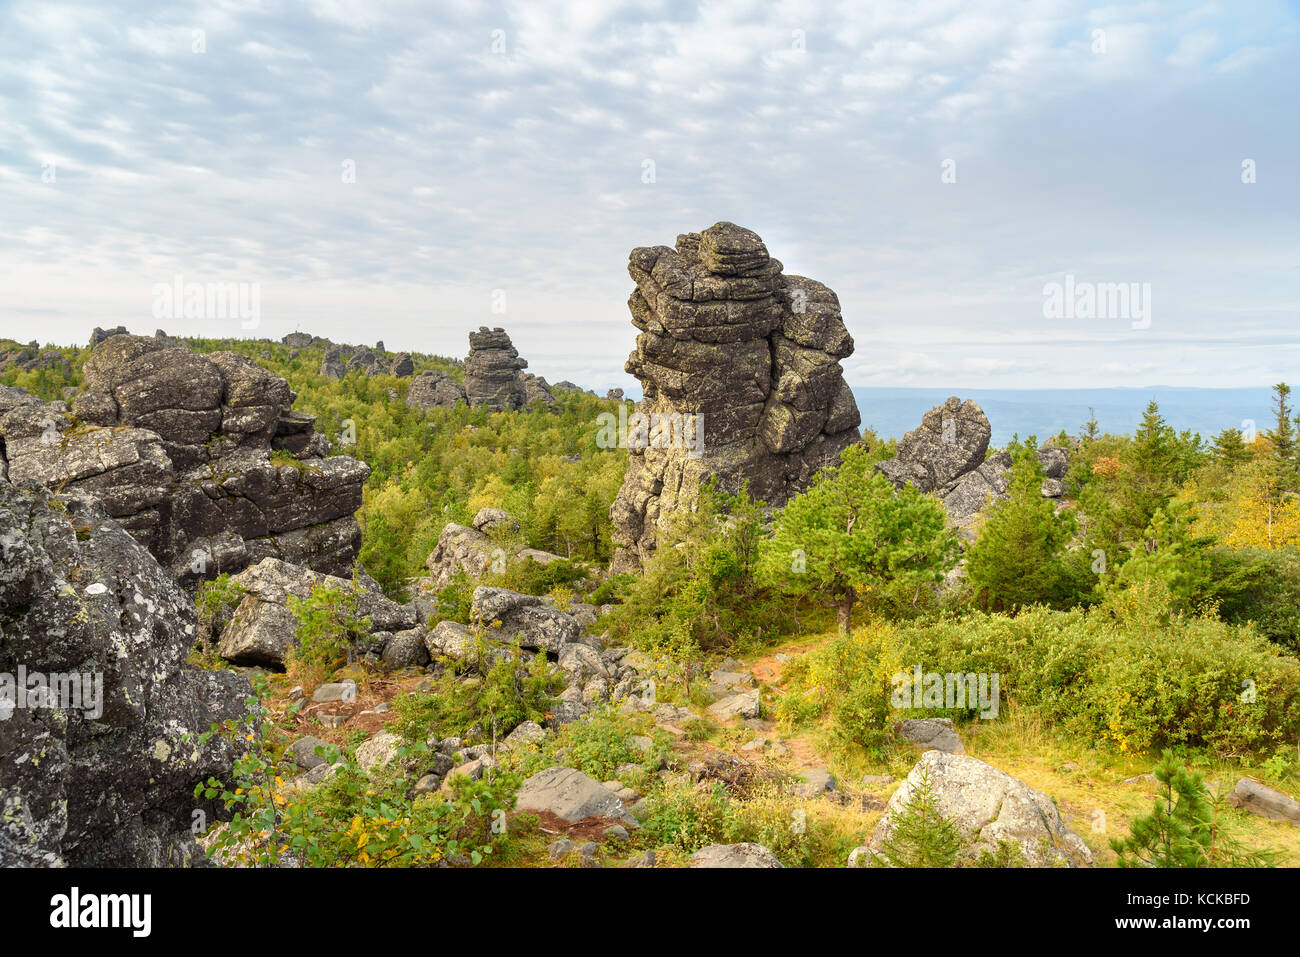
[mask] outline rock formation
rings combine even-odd
[[[921,491],[934,494],[941,498],[950,516],[962,524],[980,512],[991,501],[1006,497],[1011,475],[1012,459],[1006,449],[988,455],[991,427],[979,404],[953,396],[926,412],[919,427],[907,433],[899,442],[896,456],[877,465],[877,469],[899,487],[910,483]],[[1053,438],[1041,446],[1036,454],[1046,473],[1041,495],[1048,498],[1059,498],[1065,494],[1064,478],[1069,464],[1069,449],[1060,447]]]
[[[521,370],[527,367],[527,360],[521,359],[504,329],[480,327],[478,331],[469,333],[470,350],[464,363],[466,391],[471,408],[485,407],[493,411],[509,411],[525,407],[527,402],[525,383]]]
[[[0,392],[0,455],[14,484],[28,482],[99,498],[108,512],[183,583],[233,570],[274,556],[330,574],[349,575],[361,541],[355,517],[369,466],[345,456],[328,456],[330,441],[314,430],[314,418],[290,408],[295,397],[285,380],[237,353],[201,355],[145,337],[116,335],[103,341],[84,365],[85,389],[68,407],[62,402],[44,403],[16,389]],[[292,458],[292,464],[271,461],[273,452]]]
[[[400,605],[386,598],[378,588],[355,587],[351,580],[319,573],[272,558],[267,558],[235,575],[231,581],[245,590],[239,605],[219,635],[211,635],[217,642],[217,651],[224,658],[238,663],[283,666],[287,652],[296,643],[295,632],[298,624],[287,602],[290,596],[303,600],[309,598],[314,587],[332,588],[355,596],[355,615],[369,619],[372,633],[382,633],[385,641],[391,634],[416,628],[417,618],[414,607]]]
[[[195,606],[151,556],[92,501],[21,488],[0,480],[0,809],[0,866],[174,866],[202,860],[190,830],[197,809],[214,821],[216,808],[193,797],[194,785],[212,775],[227,780],[236,750],[217,735],[200,744],[196,736],[216,723],[241,717],[252,689],[246,679],[231,671],[200,671],[184,664],[195,638]],[[22,674],[25,690],[34,689],[33,675],[61,688],[59,700],[19,699],[16,684]]]
[[[702,483],[715,474],[723,486],[734,489],[747,479],[751,496],[781,506],[822,468],[836,464],[843,449],[859,439],[860,416],[839,362],[853,352],[853,341],[842,321],[837,297],[827,286],[805,277],[785,276],[756,233],[723,221],[702,232],[678,236],[675,249],[664,246],[634,249],[628,267],[637,287],[628,301],[633,323],[641,331],[625,369],[641,381],[645,398],[637,410],[649,418],[648,443],[628,435],[631,463],[611,513],[617,545],[614,570],[632,570],[647,560],[676,509],[692,507]],[[698,448],[684,440],[692,422],[699,422]]]
[[[12,344],[0,339],[0,374],[12,367],[28,372],[51,370],[66,376],[71,375],[72,370],[71,361],[56,348],[42,348],[34,341],[26,345]]]
[[[328,345],[323,355],[320,374],[329,378],[338,379],[351,372],[359,372],[366,375],[392,375],[399,378],[408,378],[414,374],[414,363],[410,353],[400,353],[391,357],[383,352],[382,343],[378,343],[376,349],[365,346]],[[322,340],[298,332],[284,337],[284,343],[301,347],[320,344]]]
[[[435,408],[454,408],[458,402],[469,402],[464,386],[445,373],[436,371],[426,371],[415,377],[408,388],[405,401],[407,405],[413,408],[424,410]]]

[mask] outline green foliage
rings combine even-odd
[[[897,868],[946,868],[955,866],[962,843],[956,828],[941,814],[927,768],[923,768],[918,781],[912,788],[907,803],[893,812],[891,816],[892,827],[889,836],[882,842],[881,853],[888,865]]]
[[[643,819],[643,832],[654,844],[675,847],[688,854],[711,844],[758,843],[770,849],[785,866],[824,866],[832,861],[840,867],[855,843],[851,836],[838,830],[830,820],[805,810],[806,802],[801,804],[772,784],[759,784],[740,793],[731,791],[718,780],[708,785],[692,786],[669,786],[647,798],[647,808]]]
[[[524,720],[543,721],[556,700],[555,695],[562,686],[562,679],[547,663],[545,655],[538,655],[530,662],[524,662],[516,649],[509,657],[479,641],[477,660],[460,666],[476,668],[477,674],[464,675],[451,668],[443,669],[429,692],[408,694],[395,699],[393,730],[409,742],[423,742],[432,735],[441,738],[450,736],[494,742],[501,739]]]
[[[246,588],[231,579],[229,573],[222,573],[215,578],[201,582],[197,590],[195,601],[198,618],[200,639],[207,646],[212,637],[221,633],[229,622],[232,614],[247,592]]]
[[[1214,458],[1228,469],[1233,470],[1251,461],[1255,457],[1252,447],[1246,443],[1242,431],[1234,426],[1224,429],[1214,437],[1212,441]]]
[[[1144,536],[1157,512],[1168,504],[1182,485],[1207,459],[1199,436],[1189,432],[1177,433],[1160,414],[1155,400],[1148,405],[1141,424],[1132,439],[1091,444],[1071,472],[1071,478],[1082,479],[1079,500],[1090,521],[1088,534],[1093,546],[1105,550],[1111,565],[1119,565],[1121,554],[1144,543]]]
[[[760,585],[755,576],[763,518],[762,504],[751,501],[744,491],[732,496],[710,487],[704,489],[697,510],[680,512],[672,530],[664,537],[641,577],[628,583],[623,603],[610,614],[608,624],[611,636],[683,665],[715,650],[750,647],[780,634],[790,621],[790,614],[779,597]]]
[[[662,733],[658,731],[648,734],[654,742],[649,751],[641,749],[633,739],[638,733],[628,718],[613,709],[597,709],[583,720],[564,724],[555,735],[548,736],[541,748],[529,755],[524,768],[529,773],[559,764],[579,770],[598,781],[607,781],[618,777],[617,769],[624,764],[637,765],[644,773],[656,766],[669,749]]]
[[[1205,867],[1246,867],[1275,866],[1278,855],[1249,850],[1225,831],[1220,815],[1222,802],[1211,797],[1200,773],[1191,771],[1178,762],[1171,751],[1166,750],[1153,771],[1163,792],[1156,800],[1151,814],[1133,819],[1127,839],[1110,839],[1120,867],[1196,868]]]
[[[330,675],[337,666],[351,658],[352,643],[370,635],[370,618],[357,615],[357,597],[353,592],[340,588],[316,585],[306,600],[289,595],[288,606],[298,623],[296,630],[297,645],[290,652],[290,667],[300,669],[305,674],[313,677]]]
[[[1045,475],[1037,456],[1037,440],[1031,436],[1027,441],[1011,445],[1013,464],[1007,499],[997,501],[967,557],[966,576],[975,603],[984,609],[1011,610],[1038,603],[1061,607],[1076,603],[1089,583],[1081,557],[1087,553],[1066,551],[1077,528],[1074,516],[1067,510],[1058,516],[1054,502],[1040,494]]]
[[[1211,538],[1193,538],[1188,521],[1188,507],[1176,501],[1157,510],[1142,537],[1142,542],[1120,567],[1112,580],[1103,582],[1101,590],[1104,595],[1116,589],[1132,588],[1141,583],[1155,580],[1170,597],[1173,609],[1185,613],[1193,611],[1212,598],[1214,584],[1210,574],[1210,563],[1205,551]]]
[[[1275,424],[1265,435],[1271,448],[1271,458],[1291,480],[1289,486],[1294,486],[1296,468],[1297,444],[1294,410],[1289,404],[1290,387],[1283,381],[1274,386],[1274,402]]]
[[[898,490],[873,468],[867,448],[859,443],[844,450],[839,467],[818,473],[807,490],[791,500],[776,521],[773,537],[762,544],[761,579],[793,596],[820,601],[838,610],[841,631],[847,631],[853,605],[860,600],[876,611],[913,609],[927,597],[957,561],[960,545],[948,526],[942,505],[910,486]]]
[[[1016,615],[965,613],[911,623],[880,624],[808,654],[801,668],[787,670],[789,690],[778,705],[782,717],[794,723],[822,722],[834,742],[879,758],[887,756],[888,722],[902,716],[889,711],[889,677],[919,664],[926,672],[998,674],[1002,700],[1033,713],[1050,726],[1121,753],[1142,753],[1161,747],[1205,748],[1224,757],[1265,752],[1300,737],[1300,663],[1247,626],[1232,626],[1210,617],[1183,615],[1157,579],[1113,593],[1098,607],[1060,612],[1035,605]]]
[[[783,673],[788,692],[776,700],[777,717],[791,727],[815,722],[824,726],[827,747],[840,753],[860,752],[877,762],[887,761],[891,753],[891,727],[899,716],[891,707],[892,677],[904,669],[904,651],[893,628],[879,621],[855,630],[852,634],[837,634],[822,648],[793,660]]]
[[[1206,550],[1209,580],[1213,583],[1213,597],[1218,603],[1219,614],[1226,621],[1237,624],[1253,623],[1259,633],[1294,652],[1300,651],[1300,549],[1289,545],[1281,549],[1212,547]]]
[[[195,797],[218,802],[231,817],[215,826],[207,853],[225,864],[261,867],[282,866],[287,863],[311,867],[430,867],[455,856],[477,865],[493,850],[493,843],[501,839],[492,828],[492,821],[511,807],[517,780],[506,774],[478,782],[456,781],[450,798],[430,796],[411,802],[406,797],[418,774],[407,769],[424,767],[428,756],[424,744],[403,746],[391,766],[369,776],[345,753],[323,753],[319,755],[337,763],[329,779],[305,794],[290,790],[284,782],[296,769],[273,756],[272,750],[252,723],[229,721],[198,736],[201,743],[216,734],[237,744],[243,752],[234,764],[229,785],[211,777],[195,786]],[[249,699],[250,708],[257,708],[257,698]]]

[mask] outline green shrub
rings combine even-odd
[[[452,736],[490,741],[500,740],[524,720],[541,722],[556,701],[555,694],[562,686],[562,678],[548,665],[544,654],[539,654],[529,663],[522,662],[517,652],[511,657],[490,658],[486,645],[480,645],[479,675],[465,676],[448,667],[437,677],[434,688],[428,692],[399,696],[394,703],[393,730],[410,742],[424,741],[432,734],[440,738]]]
[[[1061,612],[1037,606],[1015,615],[972,613],[944,616],[909,624],[875,625],[809,654],[800,668],[788,670],[790,689],[779,706],[785,719],[796,722],[823,721],[834,739],[880,757],[887,748],[889,725],[907,715],[889,708],[889,676],[920,666],[924,672],[999,674],[1001,700],[1032,711],[1065,732],[1131,754],[1172,746],[1205,747],[1223,756],[1267,752],[1300,736],[1300,664],[1246,626],[1233,626],[1207,616],[1181,615],[1172,610],[1173,597],[1156,580],[1113,594],[1099,607]],[[940,709],[926,714],[965,717]]]
[[[1131,823],[1129,837],[1110,840],[1120,867],[1196,868],[1207,867],[1248,867],[1275,866],[1279,854],[1251,851],[1228,833],[1222,820],[1223,802],[1212,798],[1199,772],[1193,772],[1178,763],[1171,752],[1166,751],[1153,771],[1163,792],[1156,799],[1151,815],[1136,817]]]
[[[289,668],[305,680],[313,682],[329,676],[340,664],[351,659],[353,643],[370,635],[370,618],[357,615],[357,597],[353,591],[317,584],[306,600],[289,595],[288,606],[298,622],[296,632],[297,644],[289,653]]]

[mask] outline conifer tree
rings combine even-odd
[[[1013,466],[1009,497],[996,503],[976,542],[969,551],[966,577],[972,588],[975,601],[987,609],[1008,610],[1036,603],[1065,604],[1074,592],[1074,578],[1066,561],[1066,549],[1076,529],[1075,519],[1069,511],[1058,516],[1054,500],[1042,497],[1043,469],[1037,457],[1035,439],[1031,437],[1025,443],[1013,445]]]
[[[909,797],[908,802],[892,814],[892,827],[889,837],[881,844],[881,852],[888,866],[898,868],[949,868],[955,865],[961,846],[961,838],[954,825],[941,814],[927,767],[922,767],[920,778]]]
[[[1252,851],[1224,832],[1219,816],[1219,803],[1212,798],[1199,772],[1193,772],[1179,763],[1171,751],[1165,751],[1153,772],[1163,791],[1156,800],[1151,814],[1133,819],[1127,839],[1110,839],[1120,867],[1148,867],[1173,868],[1274,866],[1278,858],[1274,853]]]
[[[1245,441],[1245,436],[1239,428],[1228,427],[1224,429],[1213,438],[1213,454],[1216,459],[1230,470],[1235,469],[1253,460],[1254,454],[1252,446]]]

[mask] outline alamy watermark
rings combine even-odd
[[[260,284],[255,282],[186,282],[181,274],[176,274],[171,283],[157,283],[152,288],[152,314],[155,319],[239,319],[242,329],[254,329],[260,325]]]
[[[627,405],[620,405],[618,415],[609,412],[601,413],[597,418],[597,446],[602,449],[624,448],[631,449],[685,449],[688,458],[698,458],[702,454],[704,441],[704,413],[645,413],[637,411],[629,417]]]
[[[19,665],[16,673],[0,672],[0,720],[7,720],[19,709],[38,709],[81,710],[89,720],[97,720],[103,715],[103,674],[98,672],[45,673],[28,670],[25,665]]]
[[[1063,282],[1049,282],[1043,286],[1043,316],[1049,319],[1114,319],[1131,320],[1132,329],[1145,329],[1150,327],[1152,316],[1152,292],[1150,283],[1124,282],[1096,283],[1076,280],[1073,274],[1067,274]]]
[[[893,691],[891,695],[891,705],[897,709],[977,709],[981,719],[995,719],[999,713],[1000,673],[951,673],[925,672],[920,665],[915,665],[911,673],[899,672],[892,676]]]

